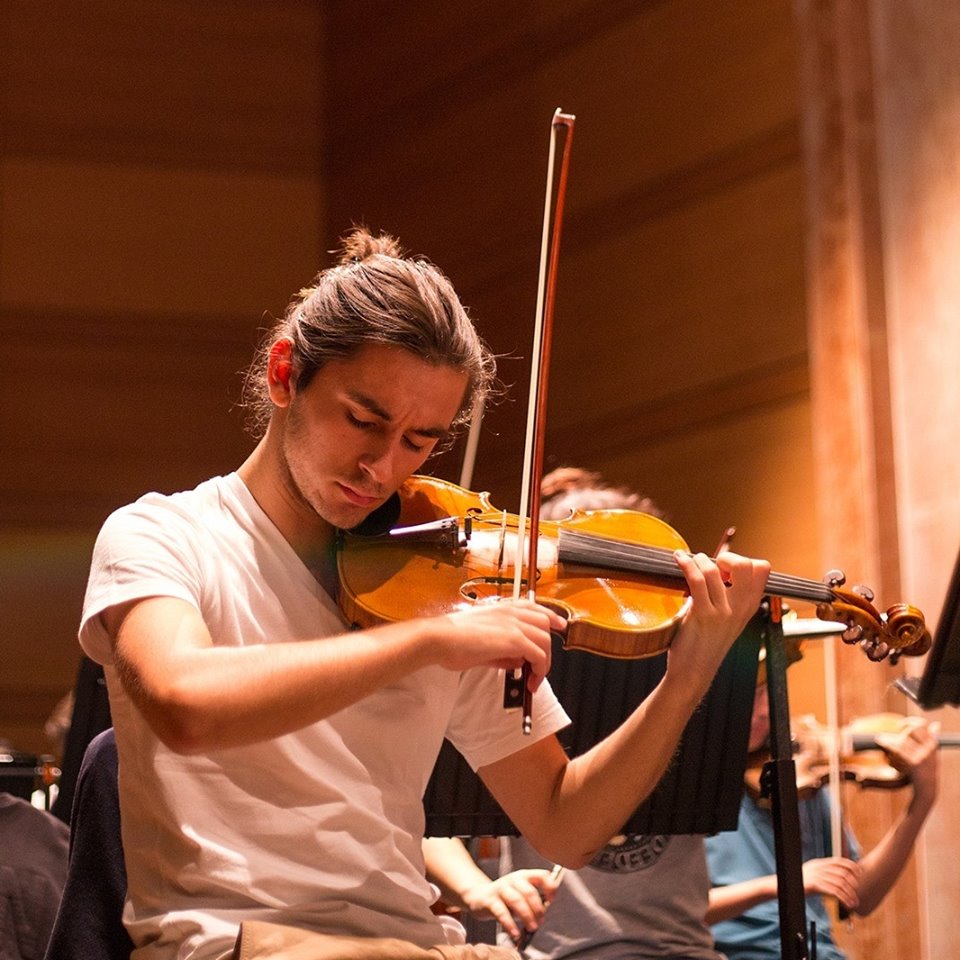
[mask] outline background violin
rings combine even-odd
[[[914,725],[923,723],[922,719],[891,713],[878,713],[854,720],[838,732],[839,771],[841,780],[853,782],[862,788],[902,788],[910,783],[909,775],[892,763],[889,756],[877,742],[877,737],[883,734],[898,734]],[[824,787],[830,779],[830,730],[810,715],[794,719],[791,726],[794,736],[798,795],[802,798]],[[750,755],[745,773],[745,786],[756,801],[761,795],[760,781],[763,764],[770,758],[767,750],[759,750]],[[940,747],[960,747],[960,734],[938,734],[937,739]]]
[[[341,609],[350,621],[364,627],[392,621],[442,614],[470,603],[512,595],[520,525],[518,518],[494,507],[487,496],[438,479],[413,475],[399,488],[393,506],[393,527],[387,532],[370,535],[344,533],[338,556]],[[568,620],[564,646],[612,657],[631,658],[653,656],[667,649],[690,603],[683,575],[673,555],[677,549],[688,549],[681,536],[661,519],[631,510],[577,511],[562,521],[541,521],[537,526],[536,594],[538,602],[556,609]],[[842,589],[843,575],[834,570],[826,583],[771,572],[767,585],[770,594],[815,602],[819,618],[846,624],[845,641],[862,643],[870,659],[924,654],[931,643],[921,611],[901,603],[880,614],[866,588]]]

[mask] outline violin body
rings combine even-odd
[[[397,523],[388,533],[374,536],[344,533],[338,555],[341,610],[351,623],[361,627],[452,612],[469,604],[514,596],[517,558],[522,566],[531,539],[527,530],[518,551],[521,526],[518,517],[493,508],[487,495],[474,493],[447,481],[414,475],[396,493]],[[565,646],[616,658],[642,658],[665,652],[690,606],[686,583],[674,551],[689,549],[678,533],[660,519],[632,510],[577,511],[564,520],[539,522],[536,529],[536,579],[533,592],[537,601],[560,612],[567,620]],[[845,623],[844,641],[861,644],[870,659],[923,654],[931,642],[921,611],[902,603],[881,614],[862,590],[843,591],[840,571],[832,571],[827,584],[771,572],[766,585],[771,594],[816,602],[820,618]]]
[[[856,719],[838,731],[839,776],[842,781],[851,782],[862,788],[899,789],[911,783],[909,776],[891,762],[889,755],[875,741],[881,734],[900,734],[911,726],[922,722],[919,718],[884,712]],[[811,716],[802,716],[793,722],[796,750],[793,758],[796,766],[798,796],[805,797],[826,786],[830,779],[830,744],[829,729]],[[767,751],[758,751],[749,757],[745,777],[746,788],[755,799],[759,798],[762,767],[769,758]],[[960,735],[938,735],[940,748],[960,746]]]
[[[513,595],[519,519],[493,507],[488,497],[435,478],[413,476],[399,488],[400,510],[397,531],[456,517],[460,523],[456,533],[425,531],[423,538],[345,535],[338,557],[341,609],[350,622],[365,627],[398,620],[448,613],[474,603],[509,597]],[[642,658],[666,651],[690,603],[682,582],[670,587],[643,573],[565,560],[560,540],[582,534],[631,546],[651,544],[670,552],[687,548],[680,535],[658,518],[630,510],[581,511],[562,521],[541,521],[538,526],[536,600],[555,609],[568,620],[564,646],[618,658]]]

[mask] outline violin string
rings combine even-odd
[[[684,579],[671,549],[627,543],[594,534],[561,529],[559,539],[561,559],[612,568],[647,573],[677,580]],[[833,592],[828,586],[820,582],[796,576],[772,572],[768,578],[768,587],[777,594],[798,599],[829,602],[835,599]]]

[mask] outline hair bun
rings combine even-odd
[[[390,234],[382,232],[375,238],[365,226],[358,226],[341,238],[341,247],[339,253],[339,263],[343,265],[365,261],[375,256],[380,255],[398,258],[403,257],[403,251],[398,241]]]

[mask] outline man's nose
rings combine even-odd
[[[372,443],[360,460],[360,466],[363,472],[377,483],[384,483],[390,478],[395,456],[395,445],[388,440]]]

